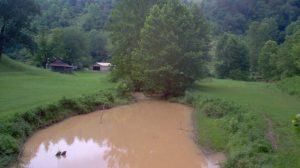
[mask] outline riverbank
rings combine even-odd
[[[113,90],[107,90],[105,91],[101,91],[95,94],[74,99],[64,98],[55,103],[44,106],[39,107],[26,112],[21,113],[17,113],[10,117],[5,120],[1,120],[0,129],[0,167],[8,167],[15,163],[20,157],[22,153],[22,147],[24,143],[27,139],[29,137],[38,130],[46,127],[63,120],[72,116],[89,113],[98,109],[104,109],[113,107],[117,105],[124,104],[128,102],[128,98],[120,98],[118,94]]]
[[[207,160],[206,157],[193,141],[192,108],[180,104],[154,99],[145,98],[140,94],[135,96],[138,100],[136,103],[120,106],[104,111],[98,111],[84,115],[72,117],[59,123],[39,131],[30,138],[25,144],[22,167],[41,167],[48,168],[62,167],[66,168],[71,167],[88,167],[92,168],[101,167],[124,167],[163,168],[167,167],[180,168],[184,167],[195,168],[203,167],[214,168],[218,166],[214,164],[219,158],[209,158],[214,160]],[[56,157],[55,154],[59,150],[68,152],[65,157]]]
[[[214,151],[222,151],[226,153],[227,159],[223,167],[276,167],[280,168],[285,167],[297,168],[300,164],[298,157],[300,154],[300,150],[295,147],[300,145],[299,133],[297,133],[291,121],[299,111],[300,107],[299,98],[283,92],[275,86],[277,84],[272,84],[256,82],[247,82],[228,80],[222,80],[214,79],[199,82],[196,87],[187,92],[181,102],[193,105],[195,108],[194,118],[197,124],[198,137],[198,141],[201,146],[207,146]]]

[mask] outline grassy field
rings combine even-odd
[[[213,80],[202,81],[198,83],[197,88],[191,91],[194,94],[200,95],[205,97],[218,98],[238,104],[247,109],[251,109],[251,111],[258,119],[254,129],[266,129],[265,136],[266,138],[271,131],[274,135],[273,140],[277,148],[272,154],[271,165],[270,167],[276,167],[280,168],[284,167],[295,168],[300,167],[300,134],[296,132],[291,123],[291,121],[296,114],[300,113],[300,99],[296,96],[292,96],[277,88],[275,84],[270,84],[255,82],[245,82],[229,80]],[[195,113],[198,120],[200,138],[200,142],[210,142],[207,144],[216,150],[224,150],[227,144],[228,136],[223,128],[223,123],[218,121],[218,119],[213,119],[206,117],[201,113]],[[248,136],[251,132],[244,134]]]
[[[0,118],[6,117],[18,112],[24,112],[35,107],[55,102],[63,97],[71,98],[78,97],[81,95],[94,93],[100,90],[110,88],[114,86],[108,79],[108,74],[89,72],[85,72],[75,73],[71,75],[66,75],[47,71],[16,62],[6,57],[3,57],[0,63]]]

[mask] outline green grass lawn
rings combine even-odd
[[[245,82],[229,80],[219,80],[215,79],[210,81],[211,80],[202,81],[197,84],[197,88],[193,90],[194,94],[200,94],[204,96],[223,99],[234,102],[252,110],[257,116],[265,121],[264,125],[268,125],[266,119],[272,121],[273,128],[278,145],[278,150],[273,153],[274,158],[272,160],[272,167],[296,167],[294,168],[300,167],[300,134],[296,132],[291,123],[291,121],[295,115],[300,113],[300,99],[296,96],[292,96],[282,91],[276,87],[276,84],[271,84],[256,82]],[[216,120],[208,119],[203,121],[200,125],[205,132],[201,135],[206,135],[212,132],[217,134],[213,135],[209,135],[208,140],[210,139],[214,145],[213,146],[217,149],[222,149],[222,145],[224,145],[226,136],[223,136],[222,129],[218,130],[218,128],[214,127],[212,122],[216,122]]]
[[[47,71],[16,62],[6,57],[3,57],[0,63],[0,118],[6,117],[18,112],[24,112],[35,107],[55,102],[63,97],[71,98],[80,96],[84,94],[89,94],[97,92],[97,91],[110,88],[114,86],[108,79],[108,74],[92,72],[80,72],[70,75],[66,75]]]

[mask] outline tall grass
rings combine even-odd
[[[211,98],[190,92],[186,92],[184,101],[192,104],[196,109],[194,116],[197,125],[198,141],[201,146],[207,146],[214,150],[226,152],[227,158],[226,162],[222,164],[222,167],[227,168],[241,168],[266,167],[270,166],[270,159],[273,152],[271,143],[267,139],[265,135],[267,131],[266,125],[264,123],[263,118],[260,118],[247,109],[233,102],[218,98]]]
[[[214,79],[209,81],[200,81],[186,96],[185,101],[194,104],[197,110],[195,117],[198,124],[199,142],[204,146],[208,145],[213,149],[219,151],[224,151],[229,155],[229,160],[225,163],[224,167],[271,167],[280,168],[285,167],[294,168],[298,168],[300,164],[299,155],[300,157],[300,134],[295,129],[291,121],[300,110],[300,99],[283,92],[277,88],[276,84],[270,84],[258,82],[247,82],[228,80],[218,80]],[[229,132],[228,126],[237,126],[238,130],[237,133]],[[240,115],[242,120],[237,119]],[[272,150],[269,149],[271,143]],[[257,148],[254,146],[262,146]]]
[[[287,78],[282,80],[277,83],[278,87],[284,91],[288,92],[290,94],[295,95],[299,97],[300,97],[300,76],[296,76],[296,77]]]

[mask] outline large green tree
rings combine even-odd
[[[81,67],[86,66],[90,63],[91,59],[91,58],[88,54],[88,42],[86,34],[81,30],[75,27],[69,27],[64,29],[63,28],[61,36],[55,36],[54,42],[54,49],[56,46],[58,50],[53,52],[55,56],[63,58],[63,60],[70,64],[76,65],[80,68]]]
[[[299,67],[300,61],[300,50],[299,52],[300,46],[300,29],[296,30],[298,31],[293,31],[295,32],[291,35],[288,35],[286,38],[285,42],[281,45],[278,51],[278,60],[276,65],[278,70],[281,75],[282,79],[284,77],[294,76],[292,75],[300,74],[300,65]]]
[[[263,75],[264,79],[275,79],[278,74],[277,68],[276,66],[278,59],[278,46],[276,42],[274,41],[267,41],[263,47],[262,48],[259,55],[258,62],[258,68],[261,74]]]
[[[14,44],[17,43],[23,43],[21,42],[28,43],[29,36],[26,34],[26,30],[28,30],[30,26],[30,22],[32,21],[33,17],[39,13],[39,7],[35,2],[34,0],[0,0],[0,60],[2,54],[5,47],[9,47]]]
[[[138,43],[140,39],[140,34],[142,27],[143,29],[145,19],[148,14],[149,10],[156,2],[156,0],[124,0],[120,1],[115,10],[112,12],[110,21],[108,25],[108,29],[110,30],[110,38],[113,45],[112,50],[112,62],[115,66],[112,75],[117,78],[132,78],[133,67],[135,63],[132,58],[134,50],[138,47]]]
[[[164,3],[156,5],[151,9],[150,13],[145,22],[144,27],[141,32],[141,38],[138,55],[135,59],[139,64],[143,65],[138,72],[142,71],[144,75],[143,81],[144,83],[144,89],[148,91],[162,93],[166,96],[172,94],[180,94],[196,80],[198,80],[203,74],[205,67],[204,61],[207,57],[209,38],[209,30],[199,9],[195,6],[191,8],[187,7],[178,0],[169,0]]]
[[[278,26],[274,18],[267,18],[260,22],[255,21],[251,23],[247,32],[247,38],[246,36],[248,46],[250,50],[250,63],[252,71],[257,71],[258,58],[259,54],[260,51],[264,44],[269,40],[276,40],[276,39],[278,32]]]
[[[88,33],[89,47],[89,53],[92,57],[94,62],[95,61],[106,61],[110,58],[109,57],[107,49],[107,45],[108,41],[106,36],[104,32],[100,32],[95,30],[93,30]]]
[[[218,42],[216,50],[216,54],[217,60],[216,69],[218,76],[222,78],[243,79],[247,79],[248,74],[249,70],[249,66],[248,49],[241,39],[231,34],[224,34]]]

